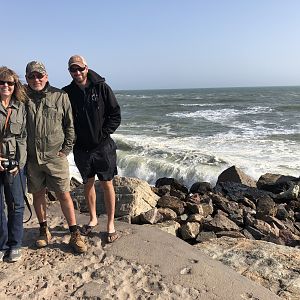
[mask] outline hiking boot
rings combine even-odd
[[[40,234],[37,240],[36,241],[36,245],[39,249],[40,248],[44,247],[48,245],[51,239],[51,234],[48,228],[49,227],[40,227]]]
[[[21,249],[12,249],[9,253],[7,260],[9,262],[16,262],[20,260],[22,256],[22,254]]]
[[[87,247],[85,243],[80,234],[79,230],[74,231],[76,232],[71,232],[71,237],[69,243],[69,244],[75,252],[79,253],[83,253],[87,251]]]
[[[6,256],[7,252],[6,250],[0,250],[0,262],[3,261],[4,257]]]

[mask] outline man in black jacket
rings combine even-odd
[[[120,107],[112,90],[105,82],[104,78],[88,68],[86,61],[82,56],[76,55],[69,58],[68,69],[73,80],[69,85],[63,88],[69,96],[73,111],[75,131],[77,137],[74,147],[74,160],[83,180],[86,200],[89,208],[90,220],[88,224],[83,227],[82,233],[88,235],[97,224],[96,205],[96,195],[94,183],[96,174],[100,181],[104,194],[104,199],[108,216],[107,229],[107,242],[112,242],[118,238],[114,224],[115,202],[115,193],[112,181],[113,177],[117,174],[116,159],[116,145],[110,136],[118,127],[121,121]]]

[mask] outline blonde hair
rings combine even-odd
[[[1,66],[3,67],[0,67],[0,80],[4,80],[2,81],[13,79],[15,83],[14,87],[14,91],[12,95],[16,100],[21,102],[25,102],[28,97],[27,96],[26,91],[22,83],[20,82],[19,77],[14,71],[10,69],[5,66]]]

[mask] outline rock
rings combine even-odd
[[[284,191],[289,187],[289,183],[288,182],[297,180],[297,178],[292,176],[286,176],[278,174],[267,173],[263,175],[262,175],[257,182],[257,187],[260,189],[264,190],[277,194]]]
[[[210,231],[206,232],[207,231],[201,231],[196,238],[196,241],[200,243],[203,242],[216,238],[217,238],[216,234],[215,233]]]
[[[186,206],[188,211],[189,212],[193,214],[199,214],[204,215],[204,213],[203,208],[201,204],[192,203],[190,202],[186,202]]]
[[[300,186],[297,184],[291,183],[289,188],[285,191],[282,192],[277,195],[276,199],[283,200],[288,200],[297,199],[299,195]]]
[[[73,176],[70,181],[70,187],[71,191],[75,188],[81,185],[83,183],[81,182],[75,178]]]
[[[182,192],[186,194],[188,194],[188,190],[187,187],[177,181],[176,179],[172,178],[163,177],[158,179],[155,184],[155,187],[158,187],[166,185],[170,185],[172,190],[173,189],[174,189]]]
[[[206,230],[210,230],[215,232],[222,231],[239,231],[239,227],[232,221],[225,216],[221,214],[217,214],[211,221],[205,222],[204,223],[204,229]]]
[[[181,235],[184,240],[187,240],[195,238],[199,234],[201,226],[198,222],[187,222],[187,223],[181,226],[180,231]]]
[[[175,236],[177,236],[177,233],[180,227],[180,224],[177,222],[173,220],[169,220],[171,221],[167,221],[153,225],[161,230],[166,232]]]
[[[280,238],[284,241],[285,245],[293,247],[298,246],[300,245],[300,237],[294,234],[288,230],[282,229],[279,233]]]
[[[216,194],[209,194],[210,198],[211,198],[214,205],[217,209],[220,209],[226,213],[229,214],[233,212],[240,214],[241,213],[239,207],[238,203],[234,202],[235,201],[230,201],[224,197],[221,196]]]
[[[168,185],[168,186],[155,187],[151,187],[151,190],[156,194],[161,197],[162,196],[166,195],[170,195],[171,188],[172,187]]]
[[[115,217],[120,217],[128,215],[132,217],[137,217],[142,213],[147,211],[156,206],[157,202],[159,198],[151,189],[149,185],[146,181],[135,178],[131,178],[115,176],[113,182],[116,194],[116,202]],[[88,208],[85,200],[84,191],[84,186],[80,185],[71,192],[72,198],[76,198],[80,204],[80,212],[88,212]],[[104,200],[104,195],[99,181],[95,181],[95,185],[97,200],[97,214],[102,214],[106,213],[105,205]]]
[[[275,216],[277,211],[277,207],[275,203],[271,197],[267,195],[263,195],[265,196],[261,196],[257,201],[256,210],[256,217],[258,218],[262,218],[267,215],[274,216]]]
[[[161,215],[156,207],[155,207],[144,213],[141,213],[140,217],[140,221],[145,224],[154,224],[162,221],[163,220],[163,216]]]
[[[276,217],[280,220],[286,220],[289,216],[289,214],[285,207],[287,205],[283,204],[279,204],[277,208],[277,210]]]
[[[300,299],[300,289],[299,280],[300,250],[283,246],[276,245],[268,242],[243,239],[235,239],[226,237],[219,238],[202,243],[193,246],[213,258],[218,260],[234,269],[237,272],[265,287],[284,299]]]
[[[241,232],[235,231],[219,231],[221,232],[216,232],[217,239],[218,238],[219,238],[223,236],[225,236],[235,238],[245,238],[245,237]]]
[[[232,182],[221,182],[214,188],[215,192],[218,192],[224,195],[232,201],[241,202],[243,201],[245,197],[256,203],[258,198],[265,195],[270,195],[273,199],[273,195],[275,197],[277,196],[275,195],[270,192],[269,192],[252,187],[249,187],[243,184]]]
[[[176,219],[177,215],[176,212],[169,208],[164,208],[160,207],[159,209],[158,207],[158,212],[162,215],[163,219],[163,221],[172,220]]]
[[[262,234],[263,235],[268,235],[279,236],[279,230],[273,227],[266,222],[262,220],[256,219],[255,221],[254,219],[253,227],[260,231]]]
[[[251,177],[247,175],[240,169],[235,166],[233,166],[225,170],[220,174],[218,178],[217,183],[218,184],[221,182],[234,182],[243,184],[250,187],[256,187],[256,182]]]
[[[201,224],[202,224],[204,220],[204,216],[200,214],[193,214],[189,216],[187,220],[189,222],[197,222]]]
[[[212,190],[212,185],[210,183],[206,182],[195,182],[191,187],[189,193],[195,194],[193,193],[198,193],[202,195],[208,192],[211,192]]]
[[[168,208],[172,209],[173,210],[178,214],[176,215],[181,215],[184,211],[184,205],[182,201],[175,197],[165,195],[158,199],[157,205],[161,207]]]
[[[153,193],[149,185],[146,181],[135,178],[132,178],[115,176],[113,183],[115,188],[116,196],[116,209],[115,216],[117,217],[125,215],[136,216],[151,209],[151,208],[155,207],[159,198],[155,193]],[[97,195],[98,198],[98,192]]]

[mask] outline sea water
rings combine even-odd
[[[160,177],[172,177],[177,179],[188,186],[197,181],[208,181],[214,185],[220,173],[227,168],[234,165],[240,168],[247,174],[257,180],[262,174],[269,172],[300,177],[300,87],[261,87],[257,88],[239,88],[156,90],[120,91],[114,92],[121,107],[122,119],[121,125],[112,136],[118,147],[118,171],[121,176],[142,178],[152,184]],[[72,176],[79,177],[72,155],[69,158]]]

